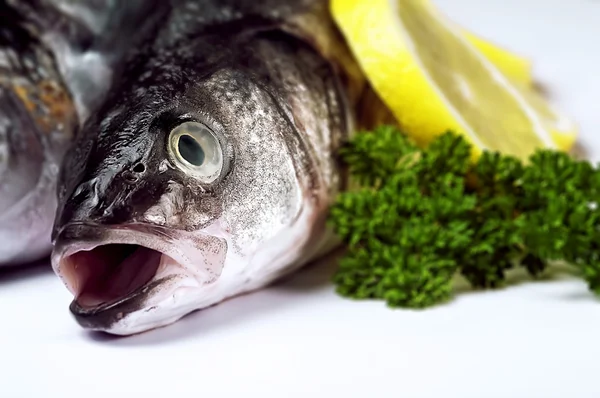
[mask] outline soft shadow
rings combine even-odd
[[[589,302],[593,302],[597,305],[599,298],[592,293],[592,292],[588,290],[582,291],[583,290],[578,290],[561,296],[561,299],[565,299],[571,301],[583,302],[585,301]]]
[[[191,313],[173,324],[160,328],[130,336],[115,336],[99,332],[82,331],[86,338],[94,342],[122,347],[135,346],[162,345],[172,343],[177,343],[183,340],[199,338],[206,335],[263,317],[284,307],[297,305],[290,297],[296,295],[304,295],[331,286],[331,278],[336,268],[336,260],[343,252],[338,250],[312,263],[308,264],[300,270],[266,288],[230,299],[211,307]]]
[[[465,278],[460,275],[456,275],[453,283],[455,296],[462,296],[466,294],[505,290],[525,284],[542,283],[554,282],[564,280],[570,280],[577,279],[577,271],[574,267],[564,263],[553,263],[540,275],[536,277],[531,276],[525,269],[521,267],[510,270],[506,274],[505,284],[501,287],[490,289],[478,289],[472,288]]]
[[[277,283],[273,285],[272,289],[291,292],[308,293],[325,288],[332,287],[332,279],[337,269],[339,260],[345,252],[345,248],[339,248],[304,267],[300,271],[283,278]]]
[[[547,83],[537,80],[534,79],[532,83],[532,87],[535,92],[543,97],[547,99],[551,98],[553,94],[553,92],[550,88],[550,87]]]
[[[51,267],[49,258],[26,264],[18,265],[4,266],[0,267],[0,285],[10,283],[14,283],[19,280],[32,278],[51,273],[53,272]]]

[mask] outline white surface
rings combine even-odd
[[[68,315],[69,294],[45,266],[17,273],[0,273],[0,397],[22,397],[221,397],[235,392],[237,396],[284,397],[339,397],[584,398],[600,397],[597,362],[600,357],[600,302],[593,299],[580,280],[526,283],[495,292],[461,294],[449,305],[422,312],[388,310],[381,302],[352,302],[337,297],[328,281],[329,268],[313,267],[287,283],[221,305],[189,317],[171,327],[125,339],[106,339],[83,332]],[[453,19],[485,36],[535,59],[535,74],[549,87],[556,102],[577,119],[582,129],[582,142],[594,160],[600,159],[600,2],[589,0],[440,0],[436,1]]]

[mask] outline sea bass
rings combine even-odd
[[[99,110],[87,121],[80,137],[67,156],[60,175],[59,207],[53,232],[52,266],[74,297],[69,309],[82,327],[123,336],[171,324],[191,312],[217,304],[226,299],[261,288],[332,250],[338,243],[325,224],[329,204],[348,182],[335,154],[356,128],[356,109],[366,83],[330,16],[327,1],[171,0],[162,25],[145,45],[132,50],[125,68]]]
[[[113,75],[122,64],[123,53],[152,26],[153,20],[144,18],[154,1],[135,0],[120,4],[107,0],[1,0],[0,5],[0,266],[27,263],[49,256],[51,252],[51,232],[57,207],[56,188],[58,169],[81,124],[102,100]],[[113,40],[120,34],[124,34],[125,39]]]

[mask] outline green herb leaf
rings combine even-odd
[[[382,299],[392,307],[425,308],[451,299],[453,274],[460,273],[476,288],[495,288],[504,285],[506,271],[516,266],[522,266],[534,277],[541,276],[550,260],[563,260],[578,266],[592,291],[600,294],[600,212],[598,206],[600,191],[600,173],[588,162],[575,160],[562,151],[538,150],[525,164],[516,158],[495,152],[484,151],[475,164],[471,163],[471,148],[463,137],[448,131],[440,135],[426,148],[420,148],[398,129],[391,126],[383,126],[371,132],[359,132],[341,151],[341,157],[348,166],[352,177],[359,185],[359,189],[341,193],[331,208],[328,222],[349,248],[334,278],[339,295],[359,299]]]

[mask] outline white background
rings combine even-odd
[[[593,299],[580,280],[566,278],[534,283],[520,283],[498,292],[460,294],[451,304],[422,312],[391,310],[379,302],[352,302],[337,297],[328,281],[332,268],[325,263],[308,269],[288,282],[190,316],[173,326],[123,340],[84,333],[68,315],[69,294],[46,266],[0,274],[0,397],[27,397],[218,397],[227,395],[267,397],[337,397],[584,398],[600,397],[599,366],[600,350],[600,301]],[[534,59],[536,75],[550,90],[553,100],[580,122],[581,142],[595,161],[600,157],[600,2],[589,0],[437,0],[438,5],[454,20],[486,37]]]

